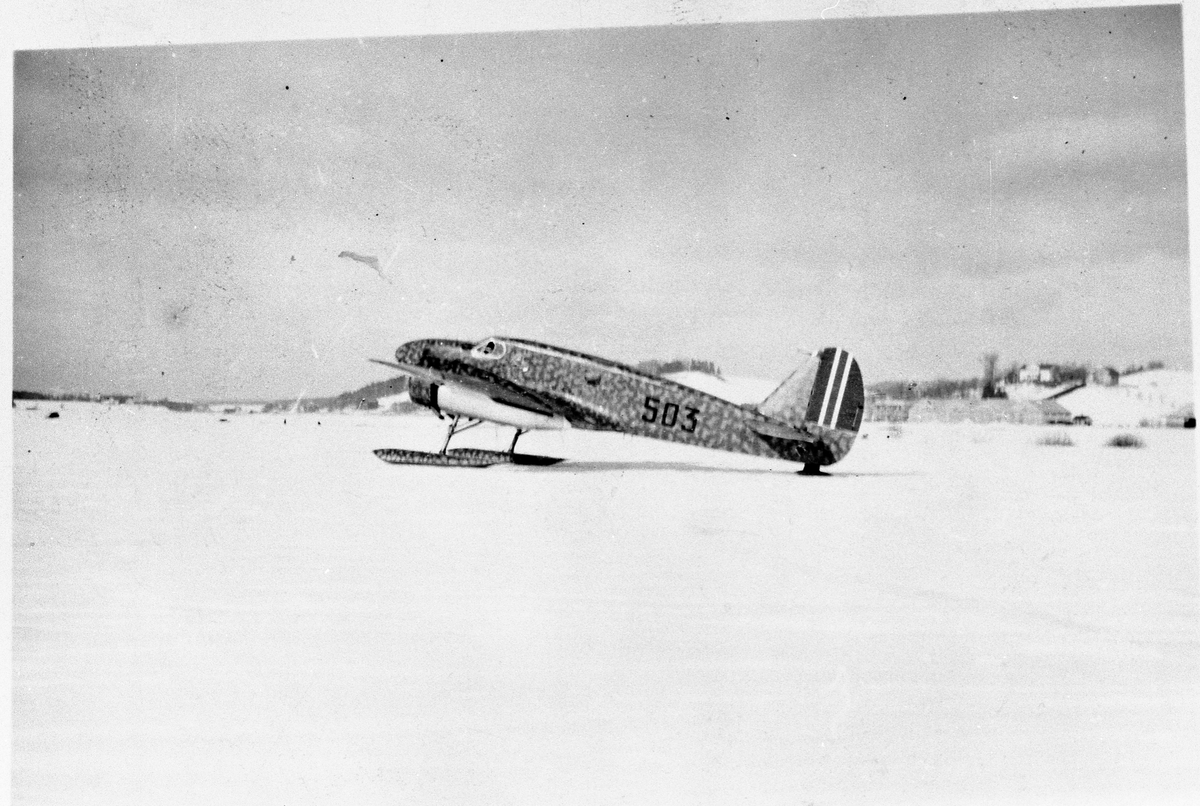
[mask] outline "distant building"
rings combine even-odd
[[[871,396],[866,402],[864,416],[864,421],[875,422],[902,422],[908,420],[909,408],[913,405],[913,401],[879,396]]]
[[[1060,371],[1058,365],[1046,364],[1026,364],[1017,372],[1017,382],[1022,383],[1030,383],[1054,386],[1060,382]]]
[[[1052,398],[1083,385],[1085,381],[1085,375],[1082,369],[1077,367],[1066,367],[1056,364],[1039,363],[1023,365],[1020,369],[1010,372],[998,389],[1010,400],[1035,401]]]
[[[1118,371],[1110,367],[1104,367],[1091,370],[1089,377],[1089,382],[1096,385],[1108,387],[1115,386],[1119,383],[1120,377]]]

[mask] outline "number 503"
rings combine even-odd
[[[681,409],[680,404],[673,402],[665,402],[654,396],[646,396],[644,404],[644,411],[641,419],[648,423],[657,423],[668,428],[679,427],[682,431],[690,433],[695,432],[697,425],[697,417],[699,410],[693,407],[687,406],[682,407],[683,417],[680,417]]]

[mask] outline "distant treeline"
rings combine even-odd
[[[13,401],[22,400],[66,402],[99,402],[121,404],[136,403],[141,405],[158,406],[174,411],[189,412],[204,407],[190,402],[180,401],[175,401],[164,398],[156,400],[146,400],[137,395],[122,394],[64,393],[47,393],[24,390],[14,390],[12,396]]]
[[[100,395],[88,393],[50,393],[22,390],[14,390],[12,394],[12,400],[74,401],[87,402],[101,401],[121,403],[125,403],[136,400],[134,395],[118,394],[110,394]]]
[[[637,364],[636,369],[645,373],[660,376],[675,373],[689,371],[701,372],[718,377],[722,377],[720,368],[713,362],[707,360],[677,358],[665,361],[655,359],[643,361]]]
[[[1165,367],[1164,361],[1151,361],[1143,365],[1139,364],[1131,365],[1120,371],[1119,375],[1128,375],[1140,372],[1161,369]]]
[[[983,382],[978,378],[970,379],[940,379],[922,382],[908,381],[883,381],[868,385],[868,391],[877,396],[900,400],[909,400],[913,401],[924,398],[945,399],[965,397],[978,394]]]
[[[1092,369],[1085,365],[1063,364],[1055,364],[1056,374],[1059,383],[1085,383],[1088,379]],[[1008,383],[1018,383],[1021,367],[1014,364],[1002,378]]]

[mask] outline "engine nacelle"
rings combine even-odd
[[[428,391],[423,390],[419,393],[410,386],[410,394],[413,401],[442,413],[456,415],[508,425],[524,430],[541,429],[561,430],[570,427],[566,419],[558,415],[547,415],[498,402],[485,394],[465,386],[452,384],[423,384],[431,387]]]
[[[431,382],[410,378],[408,384],[408,389],[411,401],[416,404],[429,408],[440,414],[438,402],[438,389],[439,385]]]

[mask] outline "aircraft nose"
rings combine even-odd
[[[415,365],[419,364],[419,360],[426,347],[428,340],[415,340],[401,345],[396,351],[395,356],[398,363]]]
[[[426,366],[426,359],[430,359],[442,361],[461,360],[469,353],[469,346],[465,345],[460,346],[440,339],[422,339],[403,344],[396,350],[396,361],[400,363],[422,366]]]

